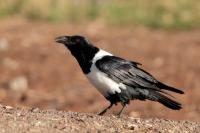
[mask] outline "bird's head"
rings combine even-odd
[[[65,45],[70,51],[72,54],[78,61],[81,66],[85,66],[87,62],[88,64],[94,56],[99,50],[99,49],[91,44],[86,38],[82,36],[75,35],[73,36],[60,36],[55,39],[55,40],[57,43],[61,43]]]
[[[60,36],[55,39],[55,40],[57,43],[61,43],[68,47],[68,48],[71,47],[81,47],[85,46],[89,44],[88,40],[82,36],[75,35],[73,36]]]

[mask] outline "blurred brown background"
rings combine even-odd
[[[119,56],[142,63],[142,67],[151,73],[158,79],[170,85],[180,88],[185,91],[185,95],[174,95],[183,105],[182,111],[175,111],[168,109],[157,103],[151,102],[132,101],[124,113],[131,116],[147,118],[154,117],[183,120],[184,119],[196,121],[200,121],[200,95],[199,91],[200,85],[199,79],[200,75],[200,31],[199,27],[200,17],[200,2],[195,0],[187,1],[176,1],[171,0],[165,1],[158,0],[150,1],[140,0],[126,1],[118,0],[114,1],[94,0],[86,0],[82,1],[78,0],[71,1],[59,0],[9,0],[5,1],[0,1],[0,103],[17,107],[35,107],[70,111],[89,112],[96,113],[109,104],[93,86],[88,81],[81,71],[76,61],[65,47],[54,42],[54,38],[60,35],[68,35],[79,34],[87,37],[96,45]],[[120,104],[109,111],[109,113],[116,113],[120,106]]]

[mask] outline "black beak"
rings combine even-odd
[[[58,43],[67,44],[69,43],[69,36],[60,36],[56,38],[55,37],[55,41]]]

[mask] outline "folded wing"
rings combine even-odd
[[[171,87],[162,83],[158,81],[150,74],[137,66],[142,64],[140,64],[140,63],[128,61],[118,57],[112,56],[106,56],[96,62],[96,65],[99,70],[103,72],[109,77],[113,80],[118,83],[122,83],[127,86],[128,89],[134,89],[134,91],[130,91],[128,92],[133,92],[138,91],[137,95],[139,96],[134,96],[133,98],[135,97],[139,99],[140,97],[144,99],[148,99],[150,100],[157,101],[170,108],[175,109],[179,109],[181,108],[181,104],[171,99],[164,95],[165,94],[169,96],[172,96],[166,92],[165,91],[165,90],[175,92],[181,94],[185,93],[184,92],[180,90],[173,87]],[[136,93],[132,94],[135,95]]]

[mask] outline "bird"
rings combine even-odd
[[[120,117],[125,107],[129,104],[131,100],[141,100],[143,101],[148,100],[161,103],[163,105],[173,110],[178,110],[182,109],[182,104],[174,100],[175,98],[167,92],[172,92],[180,94],[185,94],[182,90],[169,86],[159,81],[153,76],[145,70],[141,68],[141,63],[121,58],[110,53],[104,50],[97,47],[86,38],[80,35],[73,35],[67,36],[63,36],[55,37],[55,41],[58,43],[64,44],[65,46],[71,53],[75,58],[80,66],[80,67],[85,75],[98,91],[110,102],[109,106],[104,109],[98,114],[101,115],[105,114],[112,106],[121,103],[122,107],[116,115]]]

